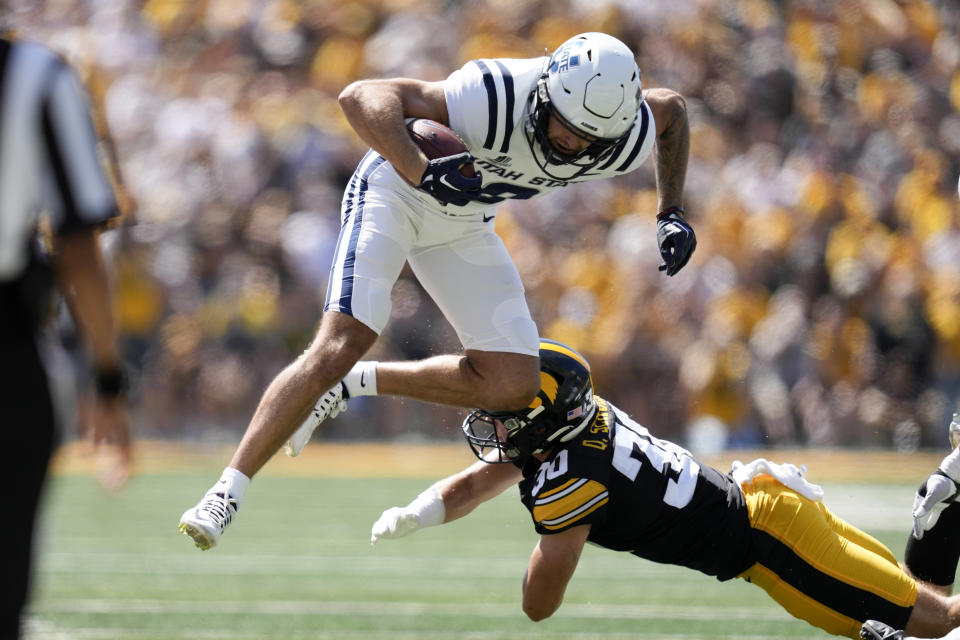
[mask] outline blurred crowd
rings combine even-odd
[[[336,96],[353,79],[402,75],[438,81],[473,57],[538,57],[579,31],[607,31],[636,51],[645,87],[668,86],[687,98],[692,141],[684,204],[700,244],[690,264],[672,279],[658,271],[654,163],[615,181],[588,183],[542,199],[504,205],[496,223],[522,274],[540,334],[570,343],[592,360],[596,389],[657,432],[701,451],[743,446],[868,446],[904,449],[945,446],[947,425],[960,400],[960,201],[956,195],[960,160],[960,10],[954,2],[899,0],[174,0],[8,0],[4,26],[53,46],[80,68],[111,137],[130,207],[130,222],[109,233],[126,358],[134,370],[137,432],[143,436],[237,439],[269,380],[307,345],[321,314],[343,188],[365,149],[339,111]],[[325,438],[457,438],[461,411],[378,397],[356,402],[324,431]],[[455,335],[411,274],[404,272],[393,293],[393,319],[369,356],[376,359],[419,358],[460,348]]]

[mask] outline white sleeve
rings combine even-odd
[[[470,61],[460,69],[453,72],[445,81],[445,90],[450,127],[461,136],[469,149],[481,147],[485,140],[489,118],[489,112],[487,106],[487,93],[483,83],[482,73],[474,61]]]
[[[469,149],[478,151],[482,148],[494,153],[505,153],[524,108],[530,89],[534,85],[537,70],[543,63],[538,59],[523,60],[505,59],[477,59],[469,62],[449,76],[445,83],[445,90],[450,126],[455,131],[463,138]]]

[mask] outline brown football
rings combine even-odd
[[[439,158],[458,154],[467,151],[467,147],[458,135],[451,129],[435,121],[424,119],[415,119],[407,123],[408,132],[413,140],[429,159]],[[476,174],[472,164],[465,164],[461,169],[461,173],[466,177],[472,177]]]

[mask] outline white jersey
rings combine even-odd
[[[405,181],[383,157],[373,150],[362,160],[347,188],[342,203],[342,228],[331,270],[325,308],[350,315],[380,334],[391,315],[391,289],[406,261],[452,325],[465,349],[539,355],[539,338],[526,303],[521,279],[492,222],[497,204],[508,198],[527,199],[541,196],[572,183],[612,177],[632,171],[645,161],[654,145],[656,127],[649,107],[644,102],[628,135],[598,166],[572,180],[561,180],[546,174],[537,163],[526,134],[533,93],[547,58],[528,59],[485,59],[471,61],[447,77],[445,88],[450,127],[462,137],[482,174],[482,199],[462,206],[440,204],[434,197]],[[550,171],[559,176],[566,169],[573,175],[578,167],[551,164]]]
[[[629,134],[611,155],[585,174],[568,181],[555,179],[544,172],[534,158],[526,132],[532,107],[532,94],[548,58],[529,59],[481,59],[470,61],[449,76],[444,83],[450,127],[459,134],[476,160],[475,165],[482,173],[484,202],[469,204],[463,207],[448,207],[448,215],[472,214],[480,208],[501,202],[507,198],[527,199],[541,196],[573,183],[614,177],[634,170],[644,162],[652,151],[656,136],[656,128],[650,108],[644,101]],[[554,165],[550,170],[555,174],[564,170],[564,165]]]

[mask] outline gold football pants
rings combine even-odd
[[[875,618],[900,629],[904,628],[917,597],[917,582],[901,570],[893,553],[876,539],[833,515],[823,503],[808,500],[765,474],[743,485],[757,555],[755,564],[738,576],[761,587],[791,614],[833,634],[857,638],[863,621]]]

